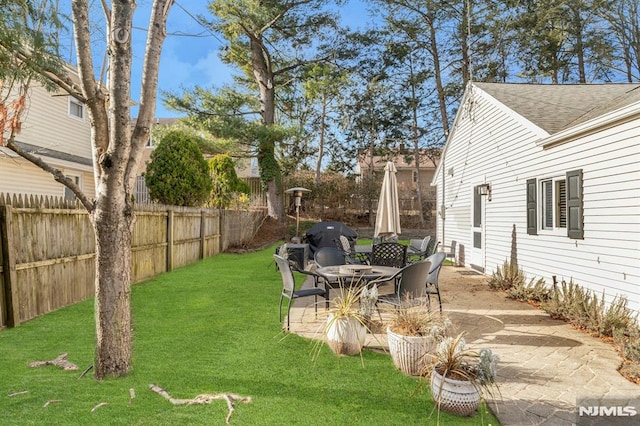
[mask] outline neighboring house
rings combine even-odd
[[[60,170],[76,182],[89,199],[95,197],[95,187],[92,163],[91,130],[85,105],[65,92],[49,92],[39,85],[33,85],[29,90],[25,112],[22,118],[21,132],[16,136],[16,144],[24,150],[40,157],[50,165]],[[53,179],[52,175],[20,157],[9,149],[0,147],[0,192],[6,193],[53,196],[72,199],[76,196],[64,186]]]
[[[397,169],[396,176],[401,207],[404,210],[417,210],[417,197],[418,173],[413,150],[406,150],[401,147],[401,154],[391,157],[384,157],[374,156],[371,162],[371,156],[367,154],[359,156],[356,171],[358,175],[358,179],[367,179],[370,174],[371,167],[373,169],[374,175],[382,179],[387,161],[392,161]],[[435,201],[436,191],[430,184],[433,178],[438,162],[439,150],[427,152],[423,151],[420,160],[419,177],[423,202],[430,200]],[[435,210],[435,203],[432,208]]]
[[[236,165],[236,172],[238,177],[246,179],[254,178],[256,179],[260,177],[259,170],[258,161],[257,157],[235,157],[234,161]]]
[[[630,309],[640,310],[640,84],[556,85],[470,83],[467,87],[433,181],[437,185],[438,211],[437,236],[446,250],[456,240],[455,259],[457,263],[491,274],[506,261],[516,262],[529,278],[544,278],[549,286],[555,279],[573,282],[604,296],[609,303],[617,296],[627,296]]]

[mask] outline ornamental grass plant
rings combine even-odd
[[[283,282],[272,261],[275,245],[260,251],[240,254],[221,254],[134,285],[132,289],[132,312],[134,335],[132,372],[125,378],[96,381],[90,372],[79,380],[80,373],[93,363],[95,337],[92,299],[74,305],[26,322],[15,328],[0,330],[0,412],[7,425],[178,425],[224,424],[228,411],[226,401],[216,400],[207,405],[174,405],[148,388],[150,384],[159,385],[175,398],[193,398],[197,395],[228,392],[253,398],[249,404],[238,404],[230,420],[231,425],[372,425],[431,424],[427,414],[434,408],[427,388],[416,392],[417,379],[403,375],[394,368],[388,354],[363,350],[364,368],[359,357],[336,357],[325,345],[314,362],[311,358],[312,341],[291,333],[283,335],[278,318],[278,302]],[[464,418],[443,415],[442,424],[455,425],[499,424],[494,416],[485,409],[474,417]],[[66,371],[53,366],[30,368],[28,362],[53,359],[66,351],[69,360],[79,366],[79,371]]]
[[[419,301],[407,296],[402,301],[401,305],[397,306],[391,306],[383,311],[389,313],[389,328],[395,333],[407,336],[431,336],[438,342],[448,335],[452,327],[452,322],[438,311],[433,311],[429,309],[429,305],[423,300]]]

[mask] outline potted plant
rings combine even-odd
[[[405,299],[401,305],[393,308],[391,319],[387,328],[387,336],[390,355],[395,366],[408,375],[420,375],[428,361],[428,355],[433,352],[437,346],[449,333],[451,323],[448,318],[444,317],[439,313],[430,311],[425,303],[415,304],[415,300]]]
[[[498,388],[496,381],[496,366],[499,359],[490,349],[483,349],[478,352],[467,349],[463,332],[455,337],[446,337],[439,345],[428,372],[431,377],[431,392],[438,409],[451,413],[464,416],[470,416],[476,411],[483,394],[492,395]]]
[[[359,301],[363,287],[356,285],[346,286],[340,284],[338,293],[332,300],[329,308],[327,312],[327,320],[325,326],[324,332],[328,346],[337,354],[348,355],[360,354],[365,342],[367,331],[367,318],[364,316],[359,307]]]

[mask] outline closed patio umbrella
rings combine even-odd
[[[397,170],[393,162],[388,161],[385,167],[385,172],[382,184],[378,205],[374,233],[374,237],[382,237],[386,238],[395,237],[401,233],[400,222],[400,216],[396,174]]]

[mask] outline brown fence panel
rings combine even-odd
[[[257,210],[251,211],[244,211],[224,210],[222,223],[224,227],[222,243],[222,251],[230,247],[240,247],[248,243],[253,237],[259,228],[266,214],[264,211]]]
[[[202,215],[200,209],[178,208],[174,208],[173,230],[174,234],[173,247],[173,267],[176,268],[192,263],[201,259],[200,253],[201,249],[201,227],[202,223],[201,219]]]
[[[251,206],[258,208],[265,207],[267,206],[267,200],[266,193],[262,185],[261,181],[259,177],[246,177],[242,179],[250,186],[250,194],[249,194]]]
[[[21,322],[87,298],[94,294],[94,253],[95,241],[92,227],[86,211],[78,208],[56,208],[59,204],[50,199],[32,199],[19,202],[12,209],[12,228],[18,296],[19,300],[19,318]]]
[[[203,258],[214,256],[222,251],[221,238],[221,224],[222,218],[220,210],[212,209],[205,210],[204,219],[204,231],[203,254]]]
[[[132,236],[132,282],[139,282],[167,271],[167,219],[168,213],[166,207],[157,207],[153,205],[145,205],[136,207],[136,219]]]

